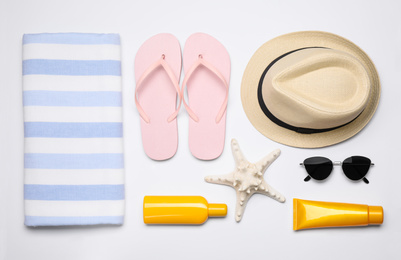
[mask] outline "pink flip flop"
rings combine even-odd
[[[228,53],[224,46],[214,38],[209,35],[202,33],[195,33],[188,38],[185,44],[183,58],[183,63],[185,75],[181,90],[181,96],[184,97],[184,92],[185,86],[187,86],[188,98],[188,105],[183,98],[183,102],[190,117],[189,122],[189,147],[191,152],[196,158],[204,160],[211,160],[220,156],[223,150],[225,141],[226,110],[228,98],[228,92],[230,76],[230,58]]]
[[[146,154],[151,158],[155,160],[165,160],[171,158],[176,153],[178,145],[178,135],[176,118],[181,105],[181,98],[179,84],[181,69],[181,49],[178,41],[173,35],[162,33],[154,36],[150,38],[141,46],[136,55],[135,60],[135,75],[136,81],[135,98],[135,102],[141,118],[140,120],[143,146]],[[177,109],[177,93],[179,98]]]

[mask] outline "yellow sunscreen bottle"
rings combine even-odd
[[[314,228],[335,227],[356,226],[379,225],[383,223],[383,208],[380,206],[372,206],[356,204],[340,203],[303,200],[294,198],[293,201],[293,229],[296,230]]]
[[[202,224],[210,217],[224,217],[227,213],[227,204],[209,204],[206,199],[200,196],[145,196],[143,204],[143,218],[145,224]]]

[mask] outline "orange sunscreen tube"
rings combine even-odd
[[[303,200],[294,198],[293,201],[293,229],[296,230],[313,228],[336,227],[356,226],[379,225],[383,223],[383,208],[380,206],[372,206],[356,204],[343,203],[327,202]]]
[[[206,199],[200,196],[145,196],[143,203],[143,219],[145,224],[202,224],[210,217],[224,217],[227,213],[227,204],[209,204]]]

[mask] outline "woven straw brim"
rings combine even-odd
[[[366,53],[353,43],[346,39],[330,33],[315,31],[305,31],[292,33],[280,36],[267,42],[258,49],[252,57],[247,66],[244,73],[241,86],[241,98],[243,107],[248,118],[255,128],[264,135],[272,140],[289,146],[305,148],[316,148],[328,146],[339,143],[352,137],[364,128],[373,116],[377,108],[380,97],[380,80],[376,69],[373,63]],[[358,59],[366,67],[371,83],[371,90],[369,99],[366,107],[362,113],[352,122],[342,127],[328,132],[309,134],[301,134],[284,128],[277,125],[268,119],[259,106],[257,93],[259,81],[263,72],[272,61],[283,54],[298,49],[306,47],[325,47],[343,51],[349,53]]]

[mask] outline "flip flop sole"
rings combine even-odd
[[[163,68],[159,66],[147,77],[138,91],[138,98],[140,105],[150,119],[149,124],[140,118],[142,141],[145,152],[151,159],[158,160],[165,160],[171,158],[176,153],[178,145],[178,139],[177,120],[175,119],[170,122],[166,121],[174,112],[176,108],[177,98],[177,93],[174,86]],[[142,75],[147,69],[164,55],[166,63],[170,66],[178,82],[181,71],[181,49],[178,41],[173,35],[162,33],[154,36],[150,38],[141,46],[136,55],[135,60],[135,77],[137,82]]]
[[[200,65],[193,73],[187,82],[188,100],[188,104],[200,120],[196,123],[191,117],[189,120],[189,147],[191,152],[196,158],[204,160],[211,160],[220,156],[224,148],[225,139],[226,111],[219,123],[216,123],[216,117],[225,99],[227,91],[226,87],[223,83],[213,72]],[[230,58],[228,53],[224,46],[214,38],[209,35],[202,33],[195,33],[188,38],[185,44],[183,58],[184,72],[187,73],[191,66],[199,59],[199,54],[206,61],[214,66],[224,77],[228,85],[230,78]]]

